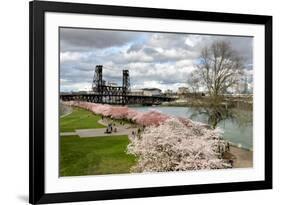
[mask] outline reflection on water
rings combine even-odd
[[[147,111],[151,109],[155,109],[163,113],[174,116],[185,117],[190,119],[208,124],[215,128],[216,127],[221,128],[224,132],[224,138],[235,144],[240,145],[245,148],[252,149],[253,143],[253,124],[252,111],[235,109],[226,109],[221,107],[219,108],[208,108],[186,107],[169,107],[157,106],[155,107],[131,107],[134,109],[140,111]]]

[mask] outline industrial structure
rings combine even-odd
[[[60,99],[65,101],[76,100],[92,102],[96,103],[115,104],[127,105],[132,104],[153,105],[160,104],[163,102],[168,102],[174,100],[174,98],[169,97],[161,95],[136,95],[130,91],[130,83],[129,70],[123,70],[122,86],[117,86],[107,85],[103,77],[103,65],[97,65],[94,72],[94,76],[92,84],[92,92],[88,93],[83,93],[67,94],[69,93],[60,94]]]

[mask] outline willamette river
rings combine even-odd
[[[233,143],[240,146],[248,149],[252,149],[253,145],[253,132],[252,113],[251,111],[239,110],[235,109],[232,113],[233,113],[231,117],[225,117],[216,125],[224,131],[223,137]],[[208,114],[201,111],[197,111],[201,108],[187,107],[165,107],[161,106],[149,107],[141,106],[143,107],[131,107],[134,109],[143,112],[153,109],[157,110],[163,113],[174,116],[183,117],[191,119],[195,121],[199,121],[207,124],[210,117]]]

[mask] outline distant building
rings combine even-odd
[[[141,89],[131,89],[130,94],[131,95],[138,95],[139,96],[144,95],[144,91]]]
[[[169,89],[168,89],[163,93],[168,94],[173,94],[173,91]]]
[[[233,87],[228,88],[228,93],[230,93],[234,95],[246,94],[253,94],[253,80],[252,76],[247,75],[247,76],[242,77]]]
[[[189,93],[189,89],[186,87],[179,87],[177,93],[177,94],[181,95],[184,94],[188,94]]]
[[[248,94],[253,94],[253,84],[252,83],[248,83]]]
[[[173,90],[168,89],[166,91],[165,89],[164,95],[170,97],[177,96],[177,93],[172,91]]]
[[[67,95],[72,93],[70,92],[66,92],[62,91],[61,93],[60,91],[60,95]]]
[[[146,88],[142,89],[143,91],[143,95],[148,96],[158,96],[162,94],[162,93],[161,89],[155,88]]]
[[[71,91],[71,94],[87,94],[88,92],[89,91],[84,91],[80,90],[82,91]]]

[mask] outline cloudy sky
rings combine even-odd
[[[253,43],[251,37],[218,36],[210,35],[179,34],[148,32],[114,31],[109,30],[60,28],[60,77],[61,91],[70,91],[89,90],[93,79],[95,66],[100,64],[104,66],[103,72],[104,80],[122,85],[122,69],[129,69],[131,88],[133,89],[158,87],[164,91],[170,89],[176,91],[179,86],[188,86],[187,81],[189,73],[195,69],[195,64],[201,49],[215,41],[220,40],[225,40],[231,43],[232,47],[244,58],[246,71],[250,76],[252,72],[252,51]]]

